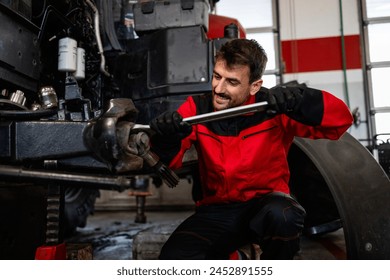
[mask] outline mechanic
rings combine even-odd
[[[242,246],[249,243],[259,244],[261,251],[261,259],[293,259],[300,248],[299,241],[304,224],[305,210],[289,193],[289,170],[287,158],[288,152],[295,136],[316,139],[323,138],[337,140],[351,125],[353,120],[350,111],[344,102],[328,92],[301,86],[278,86],[268,89],[262,86],[262,77],[268,59],[263,48],[255,40],[235,39],[224,44],[216,54],[211,93],[189,97],[176,111],[165,112],[151,121],[150,126],[156,133],[152,140],[152,149],[173,169],[181,167],[183,155],[194,144],[198,154],[201,189],[201,195],[196,202],[196,212],[180,224],[164,245],[160,253],[160,259],[227,259]],[[183,122],[182,118],[263,101],[267,101],[269,108],[266,112],[251,113],[232,118],[193,125]]]

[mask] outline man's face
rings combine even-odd
[[[262,84],[262,80],[258,80],[250,84],[249,81],[249,66],[237,65],[230,68],[227,67],[225,60],[218,59],[216,62],[214,69],[212,82],[213,100],[213,108],[217,111],[239,106],[245,103],[248,99],[250,95],[254,95],[260,88]]]

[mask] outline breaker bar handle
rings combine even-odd
[[[225,119],[245,114],[257,112],[261,112],[265,110],[268,104],[265,100],[264,102],[260,102],[236,107],[218,111],[197,115],[191,117],[183,118],[183,121],[188,123],[192,125],[195,124],[203,123],[212,121]],[[150,125],[135,124],[133,129],[150,129]]]

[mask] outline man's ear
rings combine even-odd
[[[255,81],[251,84],[250,93],[250,95],[255,95],[260,89],[263,83],[263,81],[264,80],[260,79]]]

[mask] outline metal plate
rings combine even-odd
[[[0,24],[2,32],[0,39],[0,60],[1,64],[0,69],[0,79],[13,83],[29,90],[35,90],[37,85],[37,79],[39,78],[40,70],[40,53],[37,35],[38,31],[30,22],[16,14],[12,14],[2,5],[0,5]]]

